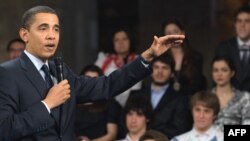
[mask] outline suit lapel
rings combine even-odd
[[[41,97],[41,99],[44,99],[47,92],[46,85],[41,75],[29,58],[27,57],[25,53],[22,53],[21,57],[20,55],[20,60],[21,66],[23,70],[24,74],[28,79],[31,83],[36,89]]]
[[[155,109],[154,111],[158,111],[162,109],[161,108],[165,107],[165,105],[167,105],[171,100],[173,95],[172,94],[173,92],[172,85],[169,85],[169,86],[162,97]]]
[[[234,40],[231,40],[229,44],[230,48],[232,54],[231,54],[233,61],[234,64],[237,69],[236,77],[238,80],[242,80],[243,74],[243,72],[241,64],[240,53],[238,45],[236,38],[232,39]]]
[[[55,119],[57,123],[57,128],[59,132],[62,132],[65,127],[66,127],[65,124],[68,116],[62,111],[69,111],[73,109],[67,109],[71,107],[69,105],[68,107],[69,101],[67,101],[63,104],[59,106],[57,110],[52,110],[52,114],[54,117],[58,116],[60,117],[56,118]],[[49,65],[50,69],[52,75],[57,79],[57,75],[55,63],[53,61],[49,61]],[[66,75],[64,70],[64,76],[66,79]]]

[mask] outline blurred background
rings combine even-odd
[[[62,28],[59,49],[62,53],[65,62],[77,73],[87,64],[93,63],[96,59],[98,51],[109,51],[111,47],[112,36],[113,30],[117,27],[121,26],[130,28],[135,38],[137,51],[139,53],[149,47],[152,41],[153,35],[161,36],[163,34],[162,23],[169,18],[178,18],[183,22],[193,48],[200,52],[204,58],[204,73],[208,79],[208,83],[211,82],[210,77],[210,62],[214,54],[214,51],[220,42],[234,35],[234,15],[239,7],[249,4],[249,0],[10,0],[0,3],[0,63],[8,60],[6,50],[7,42],[12,39],[19,36],[18,31],[22,14],[28,9],[37,5],[47,5],[56,10],[59,14]]]

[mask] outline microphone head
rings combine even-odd
[[[62,57],[55,57],[54,60],[56,68],[57,76],[57,78],[58,82],[62,81],[64,79],[63,68],[63,64]]]

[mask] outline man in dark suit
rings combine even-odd
[[[57,76],[55,64],[49,60],[54,54],[58,45],[60,28],[58,16],[54,10],[46,6],[36,6],[25,12],[22,19],[22,23],[19,34],[22,39],[26,44],[26,48],[23,54],[18,58],[0,65],[0,141],[53,141],[57,140],[66,141],[72,141],[75,139],[74,134],[74,114],[75,104],[78,102],[99,100],[112,97],[124,91],[149,74],[150,70],[147,63],[152,60],[154,56],[158,56],[170,48],[175,43],[181,43],[184,37],[183,35],[176,35],[160,37],[154,37],[154,41],[150,48],[143,52],[140,57],[130,64],[113,73],[108,77],[91,78],[82,76],[82,77],[75,75],[64,63],[63,66],[65,79],[60,82],[57,81]]]
[[[142,96],[142,97],[146,96],[151,102],[153,109],[153,119],[150,123],[149,128],[152,129],[157,130],[165,134],[170,139],[175,136],[185,132],[191,129],[192,125],[192,120],[191,113],[189,109],[188,98],[186,95],[183,95],[173,89],[174,85],[172,83],[171,78],[173,77],[174,63],[173,59],[169,56],[163,55],[153,60],[152,65],[153,71],[152,76],[152,81],[150,86],[143,88],[139,92],[134,90],[128,99],[138,96]]]
[[[223,42],[216,50],[216,56],[227,56],[232,59],[235,66],[236,71],[236,75],[232,82],[235,87],[241,90],[245,90],[249,92],[250,92],[250,60],[249,62],[250,54],[250,8],[248,7],[241,7],[236,14],[235,27],[236,33],[236,37],[235,37]]]

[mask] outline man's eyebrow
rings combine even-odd
[[[47,23],[43,23],[38,26],[39,27],[48,27],[48,24]]]
[[[58,24],[57,24],[55,25],[53,26],[60,29],[60,25]]]

